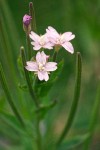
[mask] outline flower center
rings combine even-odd
[[[44,35],[40,37],[40,45],[43,46],[45,45],[45,35]]]
[[[39,71],[43,71],[45,68],[43,64],[39,63],[38,64]]]
[[[64,44],[65,38],[66,37],[62,34],[61,33],[57,39],[56,38],[56,43],[57,45],[61,45],[63,42]]]
[[[58,46],[60,43],[60,38],[57,38],[56,43]]]

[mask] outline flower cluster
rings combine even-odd
[[[66,32],[62,34],[59,34],[53,27],[49,26],[46,30],[46,33],[43,35],[39,35],[32,31],[30,32],[29,36],[31,39],[32,40],[31,43],[33,46],[33,50],[40,50],[42,48],[51,50],[53,47],[57,47],[59,49],[60,47],[64,47],[65,49],[66,50],[71,53],[74,53],[74,49],[70,41],[75,38],[75,35],[70,32]],[[36,55],[35,61],[27,61],[26,63],[26,67],[25,67],[28,71],[32,71],[33,72],[37,75],[39,80],[41,81],[43,80],[47,81],[49,80],[49,76],[50,72],[55,71],[57,68],[57,63],[55,62],[48,62],[49,60],[49,56],[44,53],[44,51],[40,52],[39,51]],[[26,14],[23,18],[23,22],[26,27],[30,25],[31,19],[32,19],[31,16],[27,15]]]
[[[61,46],[65,48],[68,52],[73,53],[74,53],[74,49],[71,43],[69,42],[76,37],[75,36],[75,35],[71,33],[73,32],[66,32],[62,34],[59,34],[53,27],[49,26],[47,30],[46,28],[46,33],[44,35],[40,35],[40,36],[35,33],[36,32],[31,31],[31,34],[29,35],[32,40],[31,44],[33,45],[33,49],[36,50],[38,50],[42,48],[49,49],[53,49],[53,46],[59,46],[59,47]]]

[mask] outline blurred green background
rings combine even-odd
[[[73,124],[72,129],[69,134],[69,138],[72,135],[81,134],[87,132],[88,126],[90,120],[91,114],[94,104],[98,82],[100,75],[100,14],[99,16],[100,10],[100,0],[34,0],[34,4],[36,16],[37,28],[39,34],[45,33],[45,29],[49,26],[54,27],[58,31],[62,33],[66,31],[72,31],[76,36],[72,42],[75,50],[75,53],[72,55],[65,50],[61,49],[58,56],[58,61],[64,58],[65,63],[61,74],[47,97],[50,100],[55,98],[59,100],[59,104],[57,108],[54,112],[55,122],[54,126],[55,128],[55,134],[59,134],[62,130],[66,121],[67,116],[72,102],[74,88],[75,78],[75,68],[76,52],[79,51],[81,52],[83,65],[82,78],[81,93],[79,105],[75,119]],[[17,59],[19,55],[19,50],[22,45],[26,46],[25,42],[25,34],[23,30],[22,19],[24,14],[28,14],[28,3],[31,1],[25,0],[0,0],[0,36],[1,36],[0,41],[0,60],[2,63],[9,85],[11,93],[16,99],[20,99],[16,102],[26,119],[28,116],[26,112],[30,110],[26,107],[28,102],[25,100],[30,96],[26,93],[21,93],[17,86],[19,82],[23,82],[20,76],[17,64]],[[99,115],[94,137],[91,146],[91,150],[100,150],[100,115]],[[9,112],[10,108],[5,100],[4,93],[1,87],[0,94],[0,109],[3,109]],[[21,101],[21,97],[27,98]],[[1,31],[5,34],[3,35]]]

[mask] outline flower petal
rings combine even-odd
[[[51,31],[59,35],[58,33],[53,27],[49,26],[48,27],[49,31]]]
[[[42,72],[38,71],[38,77],[41,82],[44,78],[44,74],[43,76]]]
[[[46,63],[45,67],[46,71],[55,71],[57,69],[57,65],[56,67],[57,63],[55,62],[50,62]]]
[[[76,35],[72,34],[72,32],[66,32],[61,35],[64,37],[65,41],[69,41],[75,38],[75,36]]]
[[[69,52],[73,54],[74,53],[74,49],[71,43],[69,42],[65,42],[65,43],[61,45]]]
[[[34,41],[39,41],[40,38],[41,37],[34,32],[32,30],[30,35],[29,33],[30,38]]]
[[[33,47],[33,50],[37,50],[41,49],[41,46],[39,45],[37,45]]]
[[[29,71],[38,71],[38,66],[36,62],[29,61],[25,63],[28,65],[26,66],[24,67]]]
[[[59,38],[59,34],[53,27],[49,26],[47,30],[46,28],[47,37],[55,38]]]
[[[49,76],[47,72],[44,72],[44,80],[47,81],[49,80]]]
[[[53,45],[55,45],[51,43],[47,43],[42,47],[48,49],[53,49]]]
[[[38,71],[38,77],[41,82],[43,80],[48,81],[49,80],[49,76],[47,72],[43,71]]]
[[[46,58],[47,58],[45,53],[42,51],[41,53],[39,52],[37,53],[36,58],[37,63],[45,64],[46,62]]]
[[[33,46],[33,50],[37,50],[41,49],[41,45],[37,42],[31,42],[31,43],[34,47]]]

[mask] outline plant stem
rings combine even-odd
[[[56,51],[54,51],[52,59],[54,62],[56,61],[58,52]]]
[[[31,96],[37,108],[39,108],[39,104],[35,94],[32,87],[29,75],[28,71],[25,69],[26,64],[25,53],[24,47],[21,47],[20,52],[21,50],[21,54],[23,66],[24,70],[25,76],[29,90]]]
[[[37,76],[35,74],[33,84],[33,89],[35,90],[36,85],[38,80]]]
[[[23,128],[24,127],[25,127],[24,121],[23,120],[15,105],[10,94],[9,88],[8,87],[7,82],[5,78],[5,77],[1,63],[0,64],[0,80],[4,91],[9,104],[11,107],[15,115],[19,121]]]
[[[78,52],[77,51],[77,55],[76,68],[76,78],[75,85],[74,96],[73,101],[69,115],[67,122],[63,131],[57,143],[57,146],[61,144],[62,141],[68,133],[70,128],[71,128],[71,126],[73,122],[77,109],[79,99],[80,93],[81,79],[82,64],[81,54]]]
[[[29,5],[29,13],[32,18],[31,25],[31,27],[34,32],[36,32],[36,23],[35,14],[35,10],[33,4],[33,2],[30,2]]]
[[[31,48],[31,44],[30,39],[28,34],[26,34],[26,38],[27,48],[28,58],[30,61],[31,57],[31,53],[32,49]]]
[[[92,139],[93,134],[95,129],[95,127],[97,120],[100,106],[100,84],[97,90],[96,100],[95,98],[95,100],[93,109],[90,121],[89,128],[89,132],[90,136],[89,137],[86,141],[85,143],[84,150],[88,150],[89,149],[89,145]]]
[[[42,150],[42,139],[40,129],[40,117],[38,113],[37,116],[37,122],[36,126],[37,130],[37,148],[38,150]]]
[[[57,58],[58,52],[60,48],[59,46],[55,46],[55,48],[52,58],[53,61],[55,62]]]

